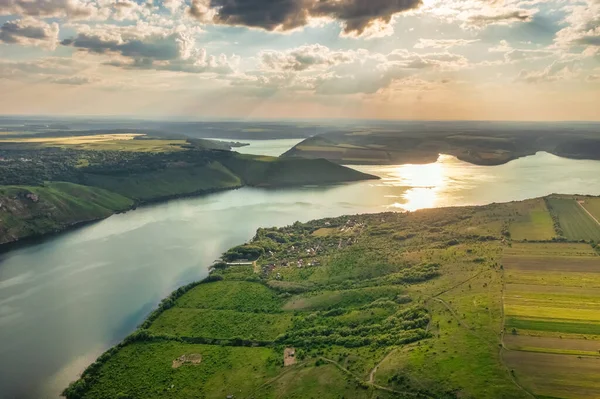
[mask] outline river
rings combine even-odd
[[[249,240],[258,227],[290,224],[295,221],[347,214],[395,210],[399,211],[450,205],[481,204],[524,199],[554,193],[600,194],[600,162],[567,160],[543,152],[501,166],[491,167],[469,165],[449,156],[441,156],[438,162],[429,165],[361,166],[356,169],[381,176],[382,180],[332,186],[279,189],[246,188],[194,198],[182,199],[140,208],[0,255],[0,398],[56,398],[61,390],[101,353],[134,330],[163,297],[179,286],[206,276],[208,266],[227,248]],[[278,155],[294,144],[268,141],[244,146],[244,152]]]

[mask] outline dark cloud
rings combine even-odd
[[[575,40],[575,44],[579,45],[592,46],[600,46],[600,35],[587,35]]]
[[[144,41],[137,39],[122,42],[112,39],[105,39],[98,35],[81,33],[73,39],[66,39],[61,42],[62,45],[75,47],[89,52],[101,54],[111,52],[118,53],[125,57],[141,59],[164,60],[171,60],[179,57],[179,49],[174,38],[169,36],[151,41]]]
[[[119,59],[108,61],[105,65],[129,69],[160,70],[193,73],[208,73],[227,74],[233,72],[232,61],[223,56],[218,57],[207,56],[205,50],[195,48],[193,38],[179,33],[174,33],[166,35],[156,35],[138,38],[120,37],[116,38],[104,33],[79,33],[75,38],[62,40],[61,45],[70,46],[86,52],[100,54],[111,54],[121,56]]]
[[[217,12],[213,20],[218,23],[230,25],[238,25],[261,28],[271,31],[277,29],[288,30],[307,25],[309,17],[324,17],[342,21],[345,33],[362,34],[367,27],[376,21],[388,23],[395,14],[416,8],[422,4],[421,0],[203,0],[194,0],[189,11],[190,15],[200,19],[206,18],[206,9],[211,8]]]
[[[389,23],[393,15],[412,9],[416,8],[422,4],[421,0],[343,0],[339,1],[331,0],[322,0],[315,2],[314,9],[311,13],[313,15],[333,18],[344,22],[346,33],[356,32],[360,34],[374,21],[380,21],[385,23]]]
[[[18,43],[21,37],[40,40],[48,39],[47,33],[42,26],[24,26],[18,21],[11,21],[3,24],[0,28],[0,41],[7,43]]]
[[[22,20],[16,20],[5,22],[0,28],[0,42],[10,44],[33,45],[54,48],[56,44],[59,29],[57,24],[50,24],[32,19],[24,19]]]

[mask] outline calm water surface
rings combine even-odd
[[[428,165],[373,166],[355,167],[360,170],[381,176],[383,180],[328,187],[311,187],[271,190],[248,188],[146,207],[63,234],[40,243],[0,255],[0,398],[56,398],[61,390],[101,353],[133,330],[163,297],[179,286],[206,276],[207,266],[225,250],[250,238],[258,227],[289,224],[295,221],[347,214],[396,210],[408,210],[449,205],[480,204],[524,199],[554,193],[600,194],[600,162],[565,160],[543,152],[499,167],[473,166],[442,155],[437,163]],[[262,143],[252,149],[254,153],[274,154],[273,148],[281,143]]]

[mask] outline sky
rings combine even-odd
[[[0,0],[0,115],[65,115],[164,117],[195,119],[216,118],[336,118],[463,120],[600,120],[600,0]]]

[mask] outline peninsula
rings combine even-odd
[[[600,197],[553,195],[545,198],[502,204],[340,217],[293,224],[287,227],[259,229],[253,239],[224,253],[221,261],[215,263],[208,278],[173,291],[133,334],[103,355],[63,392],[68,399],[159,398],[495,398],[593,398],[600,392],[599,373],[600,324],[596,318],[600,309],[600,223]]]

